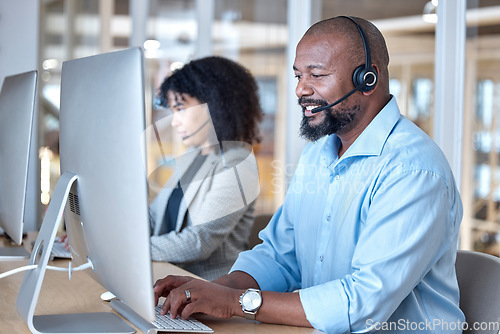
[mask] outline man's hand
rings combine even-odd
[[[179,315],[184,319],[195,313],[202,313],[219,318],[228,318],[232,316],[244,316],[239,300],[240,297],[247,288],[259,288],[257,282],[248,274],[236,271],[212,282],[205,281],[185,276],[169,276],[156,282],[154,288],[156,305],[160,297],[166,297],[162,310],[162,315],[170,311],[173,318]],[[258,321],[267,323],[282,324],[307,327],[312,327],[305,315],[298,293],[283,293],[268,291],[262,291],[263,303],[256,316]],[[187,301],[188,294],[191,299]]]
[[[195,313],[202,313],[219,318],[228,318],[234,315],[243,315],[238,301],[240,296],[244,290],[234,289],[230,288],[214,283],[183,276],[169,276],[156,282],[154,286],[155,298],[156,304],[160,296],[167,297],[162,308],[162,314],[166,314],[169,310],[174,319],[178,314],[184,319]],[[191,300],[188,303],[186,291],[188,289]]]
[[[194,279],[193,277],[183,276],[169,275],[162,279],[156,281],[153,287],[153,290],[155,294],[155,305],[157,305],[160,297],[166,297],[169,295],[170,291]]]

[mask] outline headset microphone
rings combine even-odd
[[[332,107],[343,101],[353,94],[357,91],[367,92],[375,88],[378,79],[377,74],[371,63],[371,54],[368,41],[363,30],[359,24],[352,17],[346,16],[338,16],[351,20],[356,26],[361,36],[364,48],[365,56],[365,64],[357,67],[354,72],[353,77],[353,83],[355,88],[339,99],[331,104],[324,106],[315,108],[311,110],[311,113],[314,114],[324,110]]]
[[[325,106],[319,107],[317,107],[311,110],[311,114],[315,114],[324,110],[332,107],[345,100],[346,99],[354,93],[359,90],[359,87],[355,87],[355,88],[341,98],[336,101],[333,103]]]
[[[210,122],[210,118],[206,120],[197,130],[190,134],[184,137],[182,137],[182,140],[186,140],[186,139],[190,138],[200,132],[203,128],[204,127]]]

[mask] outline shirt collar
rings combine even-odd
[[[376,116],[343,155],[341,160],[355,156],[361,156],[380,155],[387,139],[392,130],[400,118],[400,111],[395,99],[392,95],[390,100]],[[333,162],[338,161],[338,150],[340,143],[340,139],[334,134],[327,137],[321,149],[321,159],[324,165],[328,166]]]

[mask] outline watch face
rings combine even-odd
[[[253,311],[259,308],[261,304],[262,300],[261,296],[258,292],[254,291],[250,291],[246,293],[245,293],[242,298],[242,304],[247,311]]]

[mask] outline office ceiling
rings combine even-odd
[[[419,15],[423,13],[423,9],[428,0],[411,0],[409,1],[393,0],[327,0],[322,3],[322,17],[323,19],[340,15],[349,15],[361,17],[370,20],[374,20]]]
[[[362,17],[374,21],[386,21],[386,27],[393,31],[401,28],[403,33],[420,34],[433,33],[433,28],[422,26],[415,29],[406,25],[407,20],[414,19],[423,14],[424,7],[430,0],[312,0],[321,5],[316,15],[319,20],[340,15],[349,15]],[[287,0],[214,0],[214,14],[215,20],[228,20],[276,24],[286,24],[287,16]],[[485,7],[491,7],[495,10],[483,10],[481,17],[488,19],[482,23],[478,17],[479,24],[472,23],[467,35],[500,35],[500,0],[467,0],[467,9],[481,9]],[[149,0],[150,4],[150,15],[165,18],[193,17],[196,0]],[[115,13],[119,15],[128,15],[130,8],[130,0],[114,0]],[[98,12],[99,8],[97,0],[80,0],[81,11],[89,13]],[[64,12],[64,2],[69,0],[47,0],[54,7],[58,7],[60,12]],[[409,18],[398,20],[388,22],[388,19]]]
[[[418,15],[422,15],[425,4],[430,0],[343,0],[322,0],[322,18],[326,18],[341,15],[351,15],[365,18],[371,20],[375,20]],[[500,5],[500,0],[467,0],[467,8],[477,8],[495,6]]]

